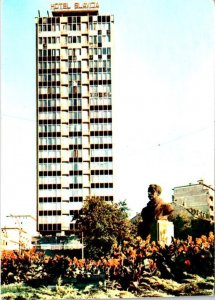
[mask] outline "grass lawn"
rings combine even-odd
[[[163,279],[153,276],[144,278],[144,280],[137,285],[134,281],[134,287],[129,290],[131,291],[124,291],[117,289],[117,282],[95,282],[83,283],[77,282],[74,284],[69,284],[63,285],[61,279],[59,279],[57,285],[35,288],[23,284],[15,283],[17,284],[2,285],[1,290],[1,299],[16,300],[47,299],[94,299],[121,298],[156,297],[188,296],[197,296],[201,295],[210,296],[214,295],[214,277],[208,277],[205,279],[196,275],[189,275],[182,283],[178,283],[172,280]]]

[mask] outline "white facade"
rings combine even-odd
[[[7,219],[7,224],[3,227],[1,229],[1,249],[4,250],[27,250],[32,248],[32,237],[37,235],[36,226],[36,220],[33,216],[29,215],[9,215]]]
[[[187,209],[193,214],[200,218],[208,219],[213,222],[214,222],[214,189],[210,186],[206,184],[205,184],[203,180],[199,180],[197,184],[190,184],[183,186],[176,187],[172,190],[174,190],[173,202],[177,205],[185,207]]]
[[[19,251],[24,250],[28,250],[32,248],[32,236],[27,232],[19,228],[12,228],[14,227],[8,228],[9,227],[4,227],[2,228],[1,229],[1,250],[14,250]]]

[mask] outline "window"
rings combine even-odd
[[[93,36],[93,43],[96,44],[97,44],[98,40],[97,42],[97,36],[95,36],[97,35]]]
[[[80,137],[70,137],[70,144],[78,145],[82,144],[82,138]]]
[[[81,61],[73,61],[69,63],[69,68],[81,68]]]
[[[42,163],[44,164],[39,164],[39,171],[60,171],[61,169],[61,164],[57,163],[51,163],[53,164],[49,163]]]
[[[113,181],[113,176],[111,175],[91,175],[91,182],[94,183],[112,183]]]
[[[60,104],[60,100],[58,99],[52,100],[49,99],[45,100],[40,100],[39,103],[39,107],[48,107],[59,106]]]
[[[70,124],[69,126],[69,130],[72,132],[80,132],[82,129],[82,124]]]
[[[112,128],[112,124],[110,123],[105,124],[107,123],[91,123],[90,126],[90,130],[93,131],[110,131]]]
[[[71,163],[70,164],[70,170],[76,170],[74,171],[81,170],[82,170],[82,163],[80,162],[73,162]]]
[[[76,50],[76,55],[81,55],[81,50],[82,49],[78,48]]]
[[[42,112],[40,113],[39,114],[39,118],[40,120],[49,119],[60,119],[60,112]]]
[[[100,157],[98,156],[103,157],[107,157],[112,156],[112,149],[91,149],[91,156]]]
[[[95,189],[97,188],[93,188],[91,189],[91,193],[92,195],[101,196],[112,196],[113,194],[113,189],[111,188],[107,188],[99,189],[101,188]]]
[[[91,169],[94,170],[112,170],[113,166],[113,163],[111,162],[91,162]]]
[[[67,30],[67,24],[62,24],[62,30]]]
[[[91,111],[90,113],[90,117],[93,118],[111,118],[112,116],[112,111],[108,111],[102,110],[100,111]]]
[[[75,184],[81,184],[82,182],[82,176],[71,176],[69,180],[70,180],[70,183]]]
[[[81,99],[72,98],[74,99],[69,99],[69,105],[74,106],[81,106]]]
[[[81,43],[81,36],[68,36],[68,43]]]
[[[82,150],[78,149],[80,150],[75,149],[73,150],[71,150],[70,155],[70,157],[75,158],[82,157]]]
[[[78,196],[82,196],[82,189],[74,189],[72,190],[71,191],[71,196],[75,197]]]
[[[91,136],[90,139],[91,144],[112,144],[112,137],[110,136]]]
[[[39,89],[39,94],[47,94],[47,87],[42,87],[40,88]]]
[[[109,60],[107,60],[107,68],[110,68],[111,66],[111,61]]]
[[[43,150],[39,152],[40,157],[43,158],[60,158],[61,156],[61,152],[58,150]]]

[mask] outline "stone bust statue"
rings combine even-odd
[[[168,220],[168,218],[173,211],[173,208],[171,204],[167,203],[164,202],[162,198],[160,198],[160,193],[161,195],[162,190],[160,186],[156,184],[150,184],[148,188],[148,197],[150,201],[146,204],[148,205],[142,209],[141,216],[143,220],[139,227],[139,234],[144,240],[150,233],[153,237],[153,225],[156,226],[156,221],[159,220]],[[153,238],[157,239],[156,238],[155,235]]]

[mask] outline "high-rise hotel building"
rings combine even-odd
[[[114,21],[113,15],[100,15],[97,1],[88,3],[74,3],[72,7],[66,3],[51,4],[51,15],[36,17],[36,58],[37,118],[37,230],[43,235],[69,235],[77,230],[74,219],[74,215],[78,215],[87,196],[99,196],[108,201],[113,201],[113,164],[112,139],[112,36]]]

